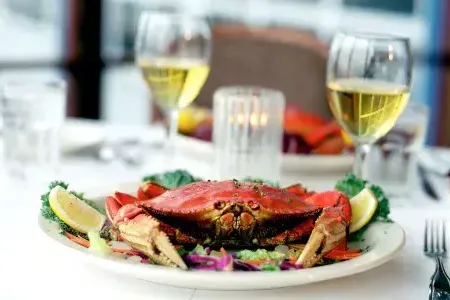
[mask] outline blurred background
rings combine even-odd
[[[322,97],[326,48],[333,34],[340,29],[357,29],[404,35],[411,39],[415,64],[413,78],[412,100],[428,105],[431,114],[430,127],[427,141],[429,145],[450,146],[450,7],[445,0],[186,0],[0,0],[0,33],[2,44],[0,48],[0,72],[20,72],[26,74],[40,74],[63,73],[70,81],[70,95],[67,116],[103,120],[118,124],[148,124],[154,115],[148,90],[141,78],[139,69],[134,65],[133,48],[136,24],[140,11],[147,9],[166,11],[185,11],[207,17],[214,29],[214,50],[211,75],[197,103],[204,105],[210,104],[212,92],[219,84],[231,84],[236,83],[270,85],[284,90],[289,101],[304,103],[306,107],[322,109],[327,104]],[[242,63],[250,70],[237,75],[235,65],[228,62]],[[241,28],[252,28],[256,31],[245,31]],[[249,79],[252,74],[258,74],[257,78]]]

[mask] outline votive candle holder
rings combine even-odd
[[[232,179],[242,180],[250,178],[275,182],[279,182],[281,175],[283,127],[285,104],[285,95],[280,91],[266,88],[249,86],[228,86],[217,89],[213,97],[213,138],[215,157],[215,166],[216,178],[221,180]]]

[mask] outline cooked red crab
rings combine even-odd
[[[132,246],[148,255],[161,264],[186,267],[169,241],[178,244],[197,244],[212,246],[236,247],[265,246],[294,243],[308,238],[306,246],[297,262],[304,267],[314,266],[324,255],[336,248],[346,248],[346,239],[351,216],[351,207],[347,196],[338,191],[333,190],[320,193],[310,192],[298,184],[285,188],[277,188],[257,183],[242,182],[234,180],[225,181],[202,181],[169,190],[153,182],[147,182],[140,186],[136,197],[116,191],[115,197],[108,197],[105,204],[108,214],[120,237]]]

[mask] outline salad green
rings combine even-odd
[[[88,238],[90,243],[89,248],[89,250],[101,256],[106,256],[112,253],[113,252],[111,248],[108,244],[105,239],[104,239],[100,236],[99,232],[88,232]]]
[[[277,251],[269,251],[265,249],[250,250],[244,249],[246,250],[241,250],[236,252],[236,255],[238,259],[247,260],[263,260],[280,261],[284,260],[286,258],[285,254],[281,253]]]
[[[199,181],[201,181],[201,179],[194,176],[185,170],[180,169],[159,174],[155,174],[142,177],[142,181],[151,181],[159,184],[168,189],[179,187],[188,184]]]

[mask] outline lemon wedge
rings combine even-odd
[[[50,191],[49,198],[49,203],[51,208],[58,218],[59,218],[71,228],[86,234],[91,231],[100,231],[107,218],[83,201],[70,193],[67,190],[60,186],[56,186]]]
[[[349,230],[351,234],[352,233],[357,231],[369,223],[375,212],[378,205],[378,200],[369,188],[364,188],[362,191],[352,198],[350,200],[352,211],[352,216]]]
[[[194,132],[199,124],[210,116],[210,113],[206,108],[196,107],[193,106],[185,108],[179,112],[178,130],[183,133],[190,134]]]
[[[346,146],[353,146],[353,142],[351,137],[344,131],[342,129],[342,134],[343,140]]]

